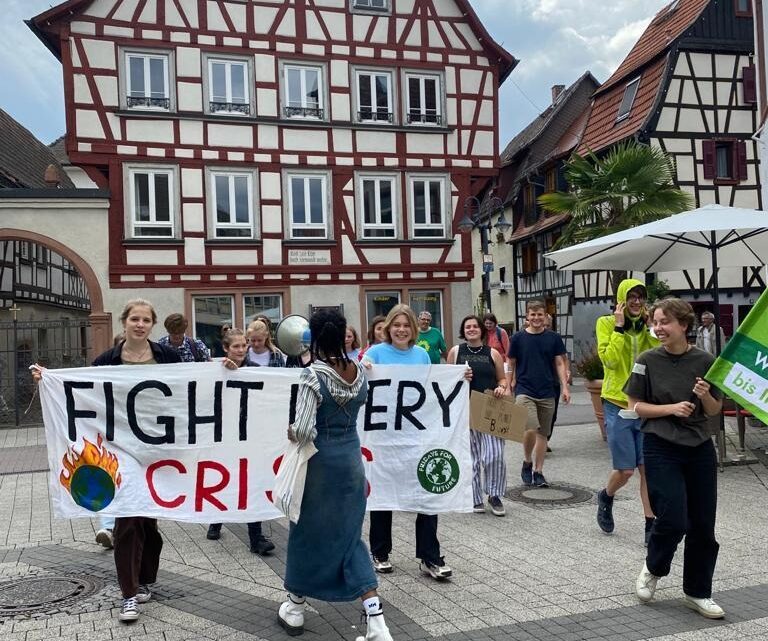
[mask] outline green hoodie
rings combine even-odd
[[[611,314],[598,318],[596,324],[596,333],[599,357],[604,367],[604,376],[601,397],[623,408],[627,408],[627,395],[622,391],[637,357],[641,353],[658,346],[660,342],[651,335],[643,317],[632,317],[625,311],[626,320],[623,333],[615,330],[615,317]],[[645,288],[645,284],[636,279],[625,279],[619,285],[616,298],[618,303],[626,303],[627,295],[630,290],[639,286]]]

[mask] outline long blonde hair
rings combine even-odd
[[[273,343],[271,337],[271,332],[269,327],[263,320],[254,320],[248,325],[247,332],[247,339],[249,339],[252,334],[256,332],[264,332],[265,336],[265,346],[270,351],[274,353],[278,351],[276,346]]]
[[[405,315],[410,325],[412,334],[411,338],[409,341],[409,348],[415,344],[419,332],[416,316],[412,309],[407,304],[397,304],[388,313],[384,322],[384,330],[386,334],[385,342],[392,344],[392,339],[390,333],[390,328],[396,317],[400,315]]]

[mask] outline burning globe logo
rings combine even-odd
[[[95,445],[83,437],[83,446],[80,453],[76,452],[72,445],[68,448],[62,459],[63,468],[59,477],[61,485],[65,487],[76,504],[92,512],[99,512],[108,506],[112,501],[122,481],[117,457],[103,446],[103,437],[99,434]]]

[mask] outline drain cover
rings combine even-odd
[[[508,499],[538,507],[566,507],[591,501],[595,493],[591,489],[569,484],[553,484],[546,488],[521,486],[510,489],[504,494]]]
[[[27,578],[6,583],[0,583],[0,616],[8,616],[35,612],[53,607],[60,607],[93,594],[103,588],[103,582],[95,577],[83,576],[72,577],[68,576],[48,576],[44,577]]]

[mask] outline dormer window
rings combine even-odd
[[[624,92],[617,116],[616,121],[621,121],[629,116],[637,93],[640,81],[640,75],[626,84]]]

